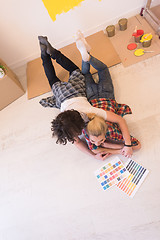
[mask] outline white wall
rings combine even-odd
[[[149,7],[153,7],[156,6],[160,4],[160,0],[151,0],[151,6]]]
[[[42,1],[42,0],[8,0],[2,2],[1,6],[0,21],[0,57],[12,68],[17,67],[35,58],[40,56],[39,47],[37,37],[39,35],[47,35],[51,43],[58,48],[62,47],[74,41],[73,35],[79,28],[86,36],[105,28],[110,23],[114,24],[117,23],[118,19],[122,17],[130,17],[140,12],[141,7],[145,6],[146,0],[111,0],[113,1],[105,0],[85,0],[79,7],[75,7],[75,9],[57,16],[57,20],[53,22],[48,13]]]

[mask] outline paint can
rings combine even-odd
[[[141,43],[142,41],[142,46],[144,47],[148,47],[151,46],[152,38],[152,34],[146,34],[144,35],[143,35],[140,41]]]
[[[123,31],[127,29],[127,24],[128,20],[125,18],[123,18],[118,21],[118,22],[120,30],[121,31]]]
[[[106,31],[108,35],[108,37],[111,37],[115,35],[115,26],[114,25],[110,25],[106,27]]]
[[[138,30],[131,35],[134,36],[135,42],[139,43],[144,33],[144,31],[140,29]]]

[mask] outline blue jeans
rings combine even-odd
[[[90,101],[93,99],[105,98],[108,99],[115,99],[114,93],[114,89],[111,77],[107,66],[99,60],[95,58],[92,56],[90,56],[90,60],[86,62],[85,63],[82,59],[82,72],[85,76],[86,92],[88,101]],[[98,72],[99,82],[97,83],[96,84],[94,80],[90,72],[90,65],[92,65]]]

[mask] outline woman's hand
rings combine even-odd
[[[133,151],[132,147],[130,147],[124,146],[121,151],[121,154],[128,158],[131,158],[132,157]]]

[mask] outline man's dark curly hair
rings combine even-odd
[[[67,142],[68,141],[74,143],[75,139],[76,138],[82,133],[82,129],[85,127],[85,123],[79,112],[75,110],[69,110],[62,112],[51,122],[51,126],[52,136],[56,136],[57,138],[56,144],[57,143],[64,144],[64,146]]]

